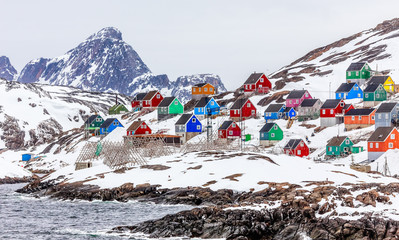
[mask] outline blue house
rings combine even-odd
[[[275,120],[284,118],[284,112],[286,108],[285,104],[270,104],[267,109],[266,109],[264,113],[264,117],[267,123],[268,120]]]
[[[183,114],[175,124],[175,131],[176,135],[180,136],[180,141],[182,145],[192,138],[202,132],[202,124],[194,114]]]
[[[336,91],[335,93],[336,95],[336,99],[348,99],[363,98],[363,92],[361,88],[359,87],[357,83],[342,83]]]
[[[287,108],[286,107],[283,113],[284,117],[288,119],[289,118],[293,118],[297,116],[297,113],[294,108],[290,107]]]
[[[215,101],[213,97],[202,97],[196,105],[195,104],[194,110],[194,114],[197,115],[204,115],[202,116],[209,115],[215,115],[219,114],[220,110],[220,108],[219,104]]]
[[[120,127],[124,127],[119,121],[118,119],[114,118],[108,118],[101,124],[100,129],[100,133],[101,135],[111,133],[115,128]]]
[[[375,129],[379,128],[380,127],[387,127],[396,126],[399,120],[399,104],[395,102],[388,102],[386,103],[382,103],[377,110],[375,114]]]

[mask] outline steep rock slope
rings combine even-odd
[[[399,76],[396,70],[399,59],[399,18],[380,23],[374,28],[357,33],[353,35],[330,44],[313,50],[290,64],[273,73],[270,77],[275,83],[276,89],[297,89],[306,87],[318,97],[325,99],[329,94],[328,87],[331,82],[331,91],[334,92],[341,83],[345,82],[345,72],[350,63],[354,62],[367,61],[372,69],[382,71],[390,74],[395,81]]]
[[[17,70],[12,66],[8,57],[4,56],[0,56],[0,78],[2,78],[11,81],[9,80],[13,80],[17,73]]]

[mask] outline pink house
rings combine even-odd
[[[308,91],[306,90],[292,90],[286,99],[286,107],[292,107],[296,109],[301,104],[304,99],[310,99],[312,98]]]

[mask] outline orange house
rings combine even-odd
[[[370,137],[368,140],[367,144],[368,150],[368,160],[371,161],[378,159],[384,153],[388,150],[391,149],[399,149],[399,134],[398,130],[394,127],[380,127],[375,130],[375,131]]]
[[[201,84],[197,84],[192,87],[192,99],[194,99],[198,100],[205,96],[214,95],[215,93],[215,87],[212,85],[208,83],[199,83]]]
[[[347,112],[345,113],[344,118],[344,122],[346,130],[350,131],[348,130],[363,128],[368,127],[375,124],[375,115],[376,109],[372,108],[368,109],[351,109]]]

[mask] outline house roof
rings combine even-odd
[[[298,99],[302,97],[306,92],[306,90],[292,90],[289,94],[286,99]]]
[[[284,146],[284,149],[295,149],[299,144],[302,140],[303,139],[290,139],[288,143]]]
[[[327,99],[321,107],[322,109],[326,108],[328,109],[332,109],[336,108],[341,101],[341,99]]]
[[[114,105],[108,110],[112,111],[115,110],[119,107],[120,107],[124,106],[122,107],[126,108],[122,103],[118,103]]]
[[[229,128],[229,126],[235,121],[228,120],[230,121],[224,121],[222,125],[220,126],[218,130],[225,130]]]
[[[145,100],[151,100],[158,92],[159,91],[156,90],[148,92],[144,98],[142,99]]]
[[[195,108],[201,107],[201,108],[206,106],[212,98],[213,97],[202,97],[195,106]]]
[[[345,71],[360,71],[366,63],[367,62],[358,62],[356,63],[351,63],[347,70]]]
[[[395,107],[398,104],[396,103],[391,102],[389,103],[382,103],[378,109],[377,109],[376,113],[388,113],[392,111]]]
[[[181,115],[181,116],[175,124],[176,125],[185,125],[190,119],[193,115],[194,114],[185,114]]]
[[[91,115],[85,122],[85,124],[90,124],[100,115]]]
[[[351,104],[345,104],[343,108],[345,110],[349,108],[349,107],[354,105]]]
[[[136,94],[136,95],[133,100],[136,101],[140,101],[144,99],[144,97],[148,94],[146,93],[140,93]]]
[[[246,80],[244,84],[253,84],[257,82],[259,78],[264,74],[262,73],[255,73],[251,74],[247,80]]]
[[[369,85],[365,88],[363,92],[375,92],[380,85],[381,84],[371,84]]]
[[[373,108],[367,109],[363,108],[361,109],[351,109],[344,115],[347,116],[367,116],[371,114],[375,109]]]
[[[394,128],[395,127],[378,127],[370,137],[368,140],[368,141],[377,142],[384,142],[386,138],[387,138]]]
[[[100,128],[107,128],[116,120],[118,119],[115,118],[108,118],[101,124]]]
[[[339,92],[345,92],[345,93],[350,91],[356,83],[342,83],[336,91],[336,93]]]
[[[167,107],[174,101],[175,97],[173,96],[171,97],[166,97],[162,100],[158,106],[159,107]]]
[[[261,128],[260,132],[269,132],[276,123],[267,123]]]
[[[328,141],[327,146],[339,146],[344,142],[347,137],[348,136],[337,136],[332,138]]]
[[[264,111],[267,112],[277,112],[285,105],[283,104],[270,104],[266,110]]]
[[[318,101],[320,100],[318,99],[304,99],[301,104],[300,106],[303,107],[313,107],[317,102]]]
[[[386,75],[384,76],[373,76],[368,82],[368,84],[381,84],[383,85],[388,78],[390,76]]]
[[[127,130],[128,131],[136,131],[141,125],[144,121],[140,120],[137,120],[135,121],[131,124]]]
[[[237,99],[234,103],[230,109],[241,109],[245,104],[248,100],[248,98],[239,98],[241,99]]]
[[[198,83],[200,84],[196,84],[193,86],[198,87],[202,87],[206,85],[208,83]]]
[[[287,107],[284,111],[284,112],[288,112],[292,109],[294,108],[291,107]]]

